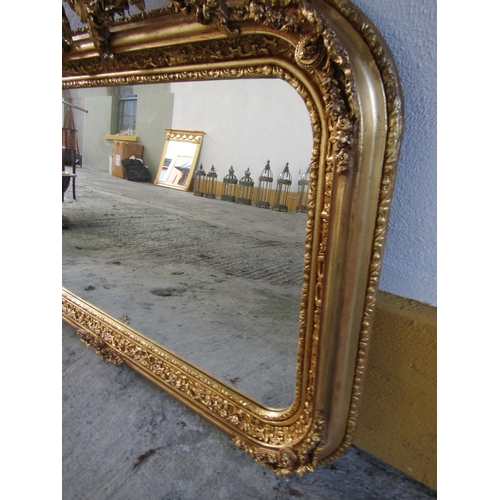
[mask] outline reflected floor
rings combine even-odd
[[[117,178],[98,170],[83,168],[78,170],[76,201],[66,195],[62,213],[71,219],[69,229],[63,231],[63,286],[166,347],[268,406],[285,407],[291,404],[294,393],[306,214],[287,213],[197,197],[190,193]]]

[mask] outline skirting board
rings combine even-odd
[[[369,351],[367,371],[360,414],[355,435],[354,444],[433,489],[437,489],[437,416],[437,308],[422,303],[383,292],[379,292],[376,317]]]

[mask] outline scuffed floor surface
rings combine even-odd
[[[118,367],[102,360],[92,348],[87,348],[69,325],[63,324],[62,348],[63,380],[63,416],[62,483],[64,500],[277,500],[285,499],[386,500],[424,500],[436,498],[437,493],[353,446],[341,459],[302,476],[276,477],[273,472],[259,465],[233,445],[230,437],[213,426],[126,366]]]
[[[148,183],[129,182],[89,168],[79,169],[77,200],[69,199],[63,203],[63,214],[69,218],[69,228],[62,231],[63,286],[157,342],[267,405],[279,408],[289,406],[294,396],[304,253],[306,214],[285,213],[197,197],[190,193],[158,187]]]

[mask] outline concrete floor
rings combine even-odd
[[[306,216],[302,213],[285,213],[194,196],[190,193],[142,183],[130,182],[87,168],[80,170],[77,200],[67,199],[63,211],[71,220],[70,228],[62,233],[63,283],[68,289],[164,346],[269,406],[285,407],[290,405],[294,395]]]
[[[352,500],[399,499],[415,500],[436,498],[435,492],[354,446],[341,458],[301,477],[279,478],[234,447],[230,438],[126,366],[117,367],[104,361],[81,342],[72,328],[63,323],[63,499],[168,499],[172,500],[209,499],[287,499],[291,498]],[[63,260],[67,259],[72,239],[66,235],[77,234],[78,209],[90,201],[84,197],[98,191],[112,197],[120,196],[124,206],[127,192],[132,190],[143,205],[141,214],[162,201],[155,197],[192,197],[190,220],[197,219],[197,205],[211,203],[209,210],[217,211],[226,206],[224,202],[199,199],[187,193],[174,192],[156,186],[133,183],[112,177],[107,173],[86,168],[78,170],[77,200],[73,201],[68,190],[62,212],[72,218],[74,226],[63,232]],[[100,289],[116,292],[111,277],[101,277],[102,262],[95,260],[96,275],[82,274],[78,281],[78,267],[73,261],[73,283],[77,293],[90,293]],[[136,308],[132,310],[132,319],[144,320],[152,307]],[[249,227],[259,213],[270,212],[245,206]],[[280,214],[294,226],[299,224],[295,214]],[[105,295],[111,308],[115,293]],[[282,224],[283,235],[290,231]],[[116,315],[122,310],[118,300]],[[126,262],[122,251],[119,262]],[[114,212],[118,208],[114,197]],[[130,311],[129,303],[124,311]],[[92,266],[91,260],[84,265]]]

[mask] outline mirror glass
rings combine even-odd
[[[66,194],[62,213],[70,219],[69,230],[63,231],[63,286],[168,349],[267,406],[277,408],[289,407],[294,396],[302,284],[306,214],[296,210],[299,194],[299,179],[309,165],[312,147],[311,125],[305,104],[292,87],[280,80],[228,80],[133,86],[133,95],[137,95],[137,117],[129,137],[117,135],[120,130],[117,103],[120,95],[116,88],[76,89],[63,93],[64,100],[85,108],[89,112],[79,119],[75,110],[75,128],[79,129],[79,150],[83,165],[77,169],[76,200]],[[131,182],[112,174],[113,149],[117,140],[144,145],[143,160],[154,180],[164,155],[165,135],[167,128],[205,131],[197,163],[217,171],[217,195],[215,199],[193,196],[192,190],[167,189],[148,182]],[[253,184],[251,205],[222,201],[223,180],[232,166],[239,181],[249,169]],[[254,205],[259,192],[259,180],[269,160],[272,172],[271,208],[259,208]],[[272,203],[277,193],[278,180],[287,162],[292,184],[285,184],[287,211],[272,210]]]

